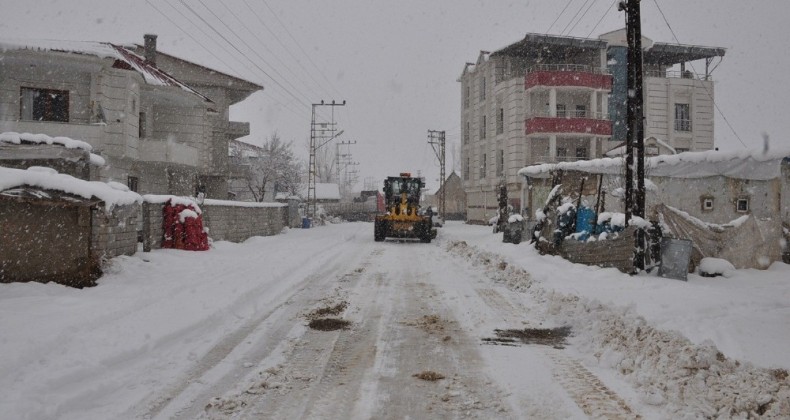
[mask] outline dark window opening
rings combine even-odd
[[[139,128],[138,136],[139,138],[143,138],[147,137],[147,133],[146,126],[147,123],[146,118],[146,113],[144,112],[140,112],[139,115],[139,125],[138,130]]]
[[[137,177],[132,176],[128,176],[127,181],[127,185],[130,190],[134,192],[138,192],[138,188],[139,178]]]
[[[69,92],[63,90],[29,88],[21,87],[20,116],[21,120],[69,122]]]
[[[498,134],[502,134],[504,130],[504,110],[503,108],[499,108],[497,113],[496,122],[496,133]]]
[[[685,104],[677,103],[675,106],[675,131],[682,131],[686,132],[692,129],[690,113],[690,108],[689,104]]]
[[[740,198],[737,200],[736,207],[736,211],[740,213],[745,213],[749,211],[749,199],[747,198]]]
[[[585,147],[577,147],[576,150],[576,158],[579,159],[587,159],[588,157],[588,149]]]

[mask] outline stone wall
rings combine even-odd
[[[289,211],[288,205],[277,203],[261,203],[239,202],[220,200],[206,200],[201,207],[204,227],[209,229],[208,235],[212,240],[219,241],[241,242],[253,236],[270,236],[278,234],[287,226]],[[161,248],[163,232],[163,211],[164,203],[157,203],[148,201],[143,203],[143,229],[142,233],[144,251]]]
[[[108,214],[102,206],[92,208],[91,243],[91,251],[93,258],[101,262],[120,255],[133,255],[137,249],[137,223],[139,215],[139,206],[135,205],[117,206]]]
[[[262,203],[267,206],[243,207],[234,205],[232,201],[208,200],[201,206],[204,225],[209,228],[209,236],[214,240],[222,240],[234,242],[241,242],[253,236],[271,236],[279,233],[284,229],[288,210],[287,205]]]

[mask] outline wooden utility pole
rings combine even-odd
[[[429,141],[428,142],[432,147],[440,164],[440,176],[439,199],[439,211],[441,219],[445,220],[446,197],[445,186],[445,131],[428,130]]]
[[[640,0],[628,0],[619,2],[619,10],[625,10],[628,48],[627,77],[627,124],[626,183],[626,207],[625,212],[626,222],[630,222],[631,216],[645,218],[645,186],[644,155],[643,68],[641,33]],[[634,261],[634,268],[638,270],[644,269],[644,235],[641,229],[637,231],[637,242],[635,246]],[[636,178],[637,184],[636,191],[633,191],[634,163],[636,164]]]

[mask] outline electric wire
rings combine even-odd
[[[203,0],[197,0],[210,13],[245,46],[258,57],[258,59],[268,66],[277,75],[295,92],[303,96],[303,99],[307,99],[307,102],[310,102],[309,95],[306,95],[293,85],[290,80],[281,74],[277,68],[269,63],[253,48],[229,26],[210,8],[205,4]],[[236,49],[257,67],[261,68],[246,55],[239,50],[235,45],[231,45]],[[188,5],[185,0],[181,0],[181,3],[193,11]],[[278,81],[277,84],[284,88]],[[224,35],[222,39],[226,39]]]
[[[278,54],[274,53],[258,35],[248,27],[244,21],[230,8],[229,8],[225,2],[220,2],[223,6],[242,26],[249,33],[267,50],[271,55],[273,57],[282,65],[285,70],[296,77],[298,82],[309,88],[306,83],[302,80],[298,79],[295,72],[282,60]],[[315,91],[311,89],[310,90],[312,94],[316,95]]]
[[[546,31],[547,35],[550,32],[553,27],[563,14],[569,6],[574,0],[569,0],[566,4],[565,6],[552,23]]]
[[[587,38],[589,38],[608,14],[611,10],[612,8],[619,0],[614,0],[607,10],[604,13],[593,28],[592,28],[590,32],[588,33]]]
[[[270,28],[260,16],[257,11],[252,8],[247,0],[243,0],[244,4],[248,8],[261,24],[283,48],[286,52],[297,64],[316,86],[326,90],[324,86],[316,80],[313,76],[302,63],[293,53],[289,47],[282,41],[275,31]],[[327,90],[325,93],[329,93]]]
[[[741,138],[730,123],[714,99],[712,94],[709,90],[705,84],[701,84],[710,98],[716,109],[722,117],[727,125],[744,148],[748,148]],[[654,1],[663,19],[673,36],[673,37],[678,45],[682,45],[678,38],[676,34],[669,23],[668,20],[660,7],[657,0]],[[695,74],[698,74],[694,67],[693,63],[689,62],[690,65]]]
[[[565,34],[568,29],[577,17],[581,12],[587,5],[590,0],[585,0],[585,1],[573,16],[568,22],[565,27],[560,33],[560,35],[561,35]]]
[[[232,42],[201,16],[188,4],[182,0],[181,4],[187,8],[192,13],[196,16],[229,45],[241,55],[248,60],[274,83],[286,92],[294,99],[305,107],[309,107],[310,105],[306,103],[292,92],[286,88],[281,83],[248,57]]]
[[[583,19],[587,14],[592,7],[597,3],[597,0],[593,0],[587,8],[582,15],[570,29],[567,34],[568,35],[569,35],[573,32],[576,27]]]
[[[177,28],[218,61],[223,63],[227,67],[234,73],[236,77],[243,78],[242,73],[228,63],[227,60],[221,58],[211,49],[205,46],[203,42],[198,41],[192,34],[176,22],[162,10],[157,7],[150,1],[146,0],[146,2],[158,12],[162,16],[170,22]],[[167,4],[200,30],[205,36],[216,44],[250,72],[255,73],[249,66],[239,60],[220,45],[216,41],[203,31],[199,25],[197,25],[172,5],[168,3]],[[302,117],[302,115],[291,107],[274,97],[265,90],[262,90],[263,94],[268,97],[281,106],[298,117]]]

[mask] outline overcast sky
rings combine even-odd
[[[452,153],[460,139],[460,87],[457,81],[465,62],[476,60],[480,50],[494,51],[520,39],[529,32],[589,37],[624,27],[624,17],[611,0],[498,1],[468,0],[313,0],[117,0],[0,0],[0,38],[58,39],[142,43],[143,33],[157,33],[159,50],[262,84],[266,89],[232,108],[231,119],[251,122],[251,135],[243,140],[258,144],[275,130],[306,159],[310,128],[311,104],[324,100],[348,101],[334,112],[342,140],[358,142],[349,148],[360,174],[359,190],[367,178],[379,187],[383,177],[404,171],[421,172],[432,187],[438,186],[438,164],[427,141],[427,130],[446,130],[448,142],[448,174],[453,164]],[[680,43],[722,47],[728,49],[723,61],[714,72],[716,102],[732,129],[717,111],[715,125],[715,145],[723,150],[763,147],[762,132],[769,133],[772,146],[790,148],[787,111],[790,87],[786,80],[790,63],[787,44],[790,0],[657,0]],[[643,34],[657,42],[676,42],[653,0],[642,0]],[[331,116],[325,107],[323,117]]]

